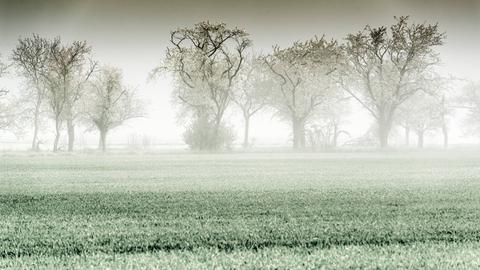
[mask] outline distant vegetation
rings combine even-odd
[[[368,26],[339,40],[330,39],[322,33],[305,41],[298,41],[285,48],[274,45],[272,51],[264,54],[256,54],[254,43],[246,30],[221,23],[201,22],[192,26],[173,30],[161,65],[153,69],[153,75],[164,74],[174,79],[172,101],[177,105],[179,122],[185,125],[184,142],[194,150],[216,151],[230,148],[237,136],[226,116],[227,112],[240,113],[244,120],[242,144],[245,149],[251,147],[250,124],[259,113],[272,113],[278,120],[289,122],[293,148],[333,149],[337,147],[339,138],[349,138],[348,144],[388,147],[392,130],[397,127],[404,128],[405,144],[410,144],[411,133],[416,134],[417,147],[423,147],[425,134],[439,131],[443,137],[443,145],[447,148],[451,116],[455,109],[467,110],[469,126],[477,126],[480,88],[475,82],[467,85],[463,91],[455,91],[451,78],[440,77],[437,70],[441,60],[437,48],[443,45],[446,36],[437,23],[412,23],[408,16],[395,17],[392,25],[375,27]],[[0,65],[0,75],[17,74],[27,87],[18,93],[12,93],[11,89],[0,89],[0,129],[31,134],[31,149],[37,151],[45,141],[40,135],[45,128],[53,126],[55,131],[52,148],[54,152],[61,150],[74,151],[76,126],[96,129],[99,134],[99,149],[106,151],[108,143],[107,138],[114,128],[122,125],[127,120],[144,115],[142,101],[137,94],[137,89],[124,85],[120,69],[103,65],[92,59],[92,47],[85,41],[75,41],[67,45],[59,38],[49,39],[35,34],[30,37],[20,37],[16,46]],[[350,106],[354,101],[370,114],[375,124],[367,129],[371,132],[360,138],[350,138],[344,122],[352,112]],[[58,140],[66,127],[68,145],[62,150]]]

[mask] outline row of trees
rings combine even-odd
[[[228,111],[235,107],[244,118],[243,147],[249,147],[249,128],[252,117],[260,111],[272,111],[276,117],[289,123],[292,129],[293,148],[315,147],[327,148],[336,146],[340,136],[350,136],[342,127],[351,102],[358,102],[376,121],[371,133],[380,147],[387,147],[392,128],[399,125],[405,129],[405,142],[408,146],[411,131],[416,133],[418,146],[422,148],[425,133],[431,130],[442,130],[444,145],[448,145],[448,116],[454,108],[465,108],[470,114],[470,120],[478,120],[480,85],[471,84],[464,88],[463,98],[451,99],[447,80],[437,75],[436,68],[440,61],[436,48],[444,43],[445,35],[436,24],[410,23],[408,17],[398,17],[391,26],[367,27],[356,33],[350,34],[341,42],[322,36],[296,42],[285,49],[275,45],[269,54],[254,54],[252,48],[252,42],[246,30],[228,27],[223,23],[200,22],[192,27],[180,28],[171,32],[170,41],[162,65],[154,70],[154,74],[165,73],[172,75],[174,84],[172,96],[179,112],[179,119],[187,126],[183,139],[194,150],[217,150],[230,146],[235,135],[225,116]],[[59,37],[51,40],[36,35],[20,39],[10,56],[10,64],[0,64],[0,76],[4,76],[8,68],[22,77],[27,86],[18,99],[6,99],[9,91],[0,89],[0,128],[14,127],[28,120],[33,128],[32,149],[39,150],[39,133],[47,118],[55,124],[53,151],[58,151],[61,132],[66,128],[68,139],[68,151],[73,151],[76,126],[81,123],[99,130],[99,148],[105,150],[107,133],[128,119],[142,115],[141,104],[133,88],[124,85],[121,71],[113,67],[101,66],[91,59],[92,48],[85,42],[62,43]]]
[[[31,146],[32,150],[38,150],[41,143],[39,136],[47,117],[53,121],[55,129],[53,148],[54,153],[60,149],[59,142],[62,131],[66,127],[68,138],[68,151],[73,151],[75,138],[75,126],[80,122],[97,129],[100,133],[99,147],[105,151],[106,138],[109,131],[130,118],[139,116],[141,111],[138,100],[135,96],[135,89],[125,86],[122,81],[122,73],[119,69],[108,66],[101,66],[95,61],[91,60],[91,47],[84,41],[75,41],[70,44],[65,44],[58,38],[50,40],[34,34],[32,37],[20,38],[10,57],[11,63],[9,67],[15,71],[24,81],[26,86],[19,98],[10,101],[10,106],[15,108],[1,111],[8,115],[2,115],[4,126],[25,125],[28,121],[33,127],[33,135]]]
[[[185,134],[185,140],[192,148],[202,150],[216,150],[228,144],[230,131],[224,118],[225,112],[232,104],[236,104],[243,114],[245,122],[244,147],[248,145],[249,119],[257,112],[265,108],[273,109],[277,116],[291,124],[294,148],[304,148],[308,140],[313,145],[320,140],[334,145],[340,135],[347,132],[339,129],[339,119],[348,98],[354,99],[367,110],[376,121],[378,139],[381,147],[386,147],[392,127],[406,102],[412,100],[418,100],[419,110],[430,97],[438,96],[439,92],[434,83],[438,78],[434,70],[440,59],[434,48],[443,44],[445,36],[436,24],[417,24],[408,22],[409,17],[400,17],[388,28],[383,26],[376,28],[367,26],[361,31],[346,36],[344,44],[321,36],[302,42],[296,42],[288,48],[273,47],[273,51],[267,55],[258,55],[245,53],[253,45],[247,32],[238,28],[228,28],[225,24],[199,23],[190,28],[183,28],[172,31],[170,40],[172,45],[167,50],[164,64],[156,71],[165,69],[174,76],[175,83],[174,99],[180,106],[182,113],[179,117],[191,124]],[[409,128],[413,126],[423,134],[427,127],[420,131],[420,124],[405,119]],[[317,120],[328,121],[326,130],[314,124]],[[313,128],[306,132],[306,127],[313,124]],[[325,110],[329,116],[325,118]],[[421,112],[426,115],[431,112]]]

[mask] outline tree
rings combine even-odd
[[[3,130],[11,126],[14,120],[15,116],[13,112],[12,113],[12,108],[10,104],[6,101],[6,98],[9,92],[7,89],[1,88],[0,89],[0,130]],[[0,60],[0,78],[4,77],[7,72],[8,66]]]
[[[305,127],[306,123],[315,112],[315,110],[327,100],[339,93],[335,86],[335,73],[341,54],[336,41],[327,41],[324,37],[320,38],[316,38],[303,42],[295,42],[291,47],[281,50],[278,46],[274,47],[273,53],[265,58],[264,62],[272,73],[273,79],[277,86],[275,91],[271,91],[269,103],[277,112],[281,117],[291,122],[293,131],[293,148],[305,148]]]
[[[32,37],[26,38],[20,38],[17,45],[12,54],[12,59],[20,74],[26,79],[29,86],[30,86],[29,90],[26,94],[25,100],[33,100],[33,136],[31,146],[31,150],[38,150],[38,136],[40,125],[40,119],[41,107],[46,95],[46,88],[44,84],[44,77],[49,66],[50,54],[52,46],[57,46],[56,42],[59,42],[59,39],[55,39],[52,44],[50,41],[37,35],[33,35]]]
[[[440,120],[441,129],[443,138],[443,147],[447,148],[449,144],[449,122],[451,121],[451,117],[454,113],[453,107],[454,108],[452,95],[454,92],[454,86],[453,82],[459,79],[453,77],[447,78],[443,78],[439,77],[435,82],[434,86],[436,90],[434,94],[439,101],[437,105],[438,105],[438,109]]]
[[[409,131],[413,131],[417,136],[417,148],[423,148],[424,144],[424,136],[427,132],[435,130],[442,127],[444,118],[442,117],[444,113],[442,102],[444,101],[443,96],[434,95],[430,93],[426,93],[422,91],[419,91],[400,106],[399,110],[404,127]],[[404,135],[408,136],[409,135],[406,131]]]
[[[452,112],[449,100],[449,95],[452,88],[451,84],[452,78],[448,79],[432,73],[430,80],[425,80],[421,91],[416,92],[415,94],[399,106],[395,121],[405,130],[405,145],[409,147],[410,139],[410,131],[416,132],[417,138],[417,147],[423,148],[423,141],[424,133],[441,128],[443,139],[443,148],[448,147],[448,128],[449,116]]]
[[[338,141],[341,135],[350,137],[350,133],[342,128],[342,126],[345,122],[345,117],[349,112],[348,99],[342,98],[336,98],[323,105],[313,117],[311,123],[307,129],[307,136],[309,145],[315,150],[319,147],[323,150],[333,149],[338,146]]]
[[[268,71],[261,58],[253,55],[251,57],[247,58],[239,72],[234,84],[234,88],[232,94],[233,101],[241,111],[244,119],[244,127],[243,148],[249,148],[249,127],[252,116],[261,110],[266,106],[269,90],[271,90],[272,86]]]
[[[235,78],[238,74],[245,58],[244,53],[245,49],[249,47],[251,43],[247,33],[243,30],[237,28],[229,29],[224,23],[214,24],[207,22],[201,22],[190,28],[181,28],[171,32],[171,42],[172,46],[167,49],[164,68],[173,73],[176,84],[173,94],[188,116],[193,117],[193,121],[206,121],[208,129],[212,130],[211,135],[207,140],[211,141],[200,146],[207,148],[202,150],[215,150],[222,147],[223,142],[219,140],[222,127],[224,127],[223,118],[226,110],[231,102],[232,88]],[[206,125],[191,125],[198,127]]]
[[[55,128],[56,132],[53,149],[54,152],[58,151],[58,144],[61,133],[61,129],[64,119],[67,123],[68,141],[68,151],[73,151],[75,135],[74,127],[74,121],[77,115],[77,110],[76,106],[82,95],[84,90],[84,85],[88,80],[94,71],[96,66],[95,62],[88,61],[88,57],[92,49],[83,41],[76,41],[69,45],[62,45],[58,37],[51,46],[48,72],[45,77],[47,82],[47,89],[50,108],[51,108],[55,122]]]
[[[99,149],[105,152],[107,145],[106,141],[108,133],[113,129],[123,124],[126,120],[137,117],[142,115],[140,100],[136,96],[135,91],[131,88],[124,86],[122,80],[122,72],[116,68],[107,66],[102,68],[94,77],[93,81],[89,85],[87,92],[84,99],[83,114],[85,120],[99,130]]]
[[[480,82],[468,82],[462,89],[461,94],[458,98],[457,102],[460,104],[457,107],[465,109],[467,113],[466,118],[466,123],[468,126],[468,132],[476,135],[480,133]]]
[[[440,120],[442,133],[443,137],[443,148],[447,148],[449,144],[449,134],[448,115],[452,113],[451,112],[450,106],[446,97],[446,94],[442,94],[439,105]]]
[[[3,130],[9,127],[13,121],[13,116],[11,113],[11,108],[7,102],[6,104],[6,97],[9,91],[2,89],[0,91],[0,130]]]
[[[408,17],[399,17],[391,27],[389,32],[385,26],[377,28],[372,28],[368,26],[362,31],[355,34],[349,34],[344,48],[345,60],[341,83],[344,89],[367,110],[376,119],[380,144],[382,148],[388,146],[388,139],[396,111],[400,105],[422,88],[433,67],[439,62],[438,55],[433,49],[437,46],[442,45],[445,35],[439,31],[438,24],[408,24]]]

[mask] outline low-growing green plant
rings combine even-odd
[[[157,155],[103,156],[80,155],[60,156],[0,156],[2,167],[0,182],[0,261],[0,267],[29,268],[35,262],[58,265],[60,258],[69,258],[64,268],[85,268],[92,262],[116,269],[116,263],[128,265],[130,260],[143,260],[153,268],[159,262],[157,256],[164,256],[192,268],[191,262],[206,259],[198,265],[208,270],[211,259],[228,269],[229,262],[236,266],[242,256],[251,257],[255,263],[247,263],[244,268],[292,268],[289,260],[278,264],[271,260],[283,258],[294,251],[290,262],[305,262],[312,270],[318,267],[335,268],[334,256],[339,256],[339,268],[359,268],[376,265],[380,268],[394,268],[406,266],[404,259],[394,258],[391,265],[385,261],[391,252],[399,252],[407,260],[418,259],[411,267],[433,262],[431,269],[438,265],[428,255],[439,257],[442,251],[453,252],[450,263],[467,262],[469,254],[477,253],[480,239],[479,220],[480,201],[477,195],[480,191],[480,155],[459,153],[439,153],[407,155],[401,153],[313,154],[256,154]],[[430,250],[420,257],[414,255],[419,244]],[[343,256],[353,256],[357,261],[340,260]],[[184,261],[184,256],[191,256],[191,261]]]

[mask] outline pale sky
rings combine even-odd
[[[441,29],[447,33],[446,44],[439,50],[443,63],[441,68],[443,73],[480,81],[480,55],[478,48],[480,37],[480,0],[462,0],[458,1],[436,0],[419,1],[367,0],[310,1],[306,0],[291,1],[287,0],[201,1],[191,0],[161,1],[145,0],[44,0],[0,0],[0,54],[8,57],[19,36],[30,36],[33,32],[48,37],[61,36],[64,41],[85,40],[93,47],[93,57],[102,63],[116,66],[123,69],[126,83],[137,86],[147,102],[147,118],[130,121],[127,126],[113,131],[111,142],[125,143],[128,136],[133,133],[142,134],[152,137],[158,142],[181,143],[183,127],[177,125],[174,110],[170,104],[170,85],[167,77],[158,79],[154,82],[147,82],[148,73],[160,62],[169,41],[169,32],[175,28],[189,26],[200,21],[224,22],[230,26],[243,28],[251,34],[255,50],[268,52],[273,45],[287,46],[297,40],[303,40],[318,34],[342,40],[347,33],[359,31],[367,24],[374,26],[392,24],[393,16],[410,15],[413,22],[439,22]],[[251,137],[260,142],[288,143],[289,127],[267,113],[252,120]],[[357,113],[351,118],[349,127],[356,136],[361,135],[368,127],[369,119],[366,113]],[[240,141],[242,134],[241,118],[232,117]],[[86,141],[96,140],[96,133],[84,134]],[[461,134],[455,134],[451,140],[462,141]]]

